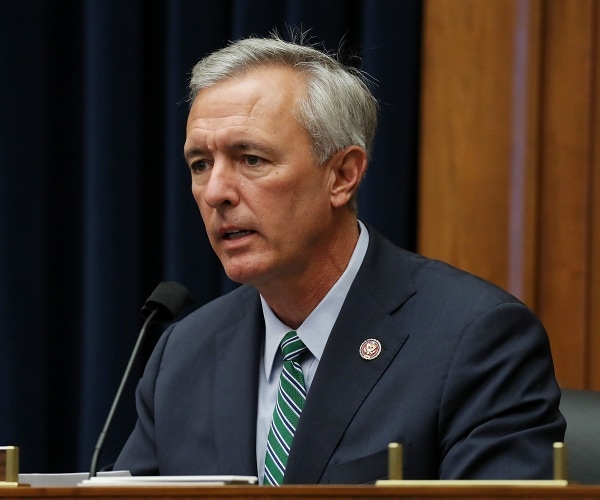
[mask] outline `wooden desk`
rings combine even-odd
[[[137,500],[141,499],[164,500],[170,499],[183,500],[201,500],[213,498],[227,500],[272,500],[279,499],[304,500],[367,499],[387,500],[396,499],[408,500],[415,499],[482,499],[489,500],[520,499],[600,499],[600,486],[586,486],[571,485],[564,487],[475,486],[471,487],[457,486],[423,487],[329,486],[289,486],[277,487],[243,486],[198,487],[182,486],[158,487],[153,486],[46,488],[19,487],[13,488],[0,488],[0,499],[8,499],[87,500],[111,499],[118,500]]]

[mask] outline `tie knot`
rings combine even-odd
[[[307,348],[304,344],[300,339],[295,331],[291,331],[286,334],[281,342],[281,348],[283,353],[284,361],[286,361],[295,359],[303,353]]]

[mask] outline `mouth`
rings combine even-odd
[[[228,231],[224,232],[222,236],[224,240],[233,240],[241,238],[255,233],[255,231],[249,230],[235,230],[231,231]]]

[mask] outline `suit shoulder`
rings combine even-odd
[[[177,330],[196,330],[200,327],[204,330],[221,330],[246,319],[250,313],[254,312],[260,305],[259,293],[253,288],[248,286],[241,286],[226,294],[216,298],[201,306],[182,319],[175,325]]]
[[[523,305],[517,298],[491,282],[439,260],[434,259],[403,249],[388,240],[376,231],[369,227],[370,243],[364,262],[357,278],[384,309],[390,311],[405,303],[421,306],[444,313],[458,312],[475,313],[494,305],[505,304]]]
[[[518,298],[499,286],[483,278],[442,261],[409,252],[403,251],[409,263],[410,272],[419,293],[428,294],[434,294],[440,297],[447,303],[456,305],[462,303],[472,309],[480,307],[509,303],[526,307]]]

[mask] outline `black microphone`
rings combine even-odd
[[[193,298],[185,287],[175,282],[161,282],[147,299],[141,310],[141,314],[145,319],[119,386],[108,415],[95,447],[90,467],[89,478],[95,476],[99,457],[104,444],[105,438],[112,421],[115,411],[120,400],[131,370],[149,325],[154,321],[164,322],[173,320],[177,317],[183,308],[193,302]]]

